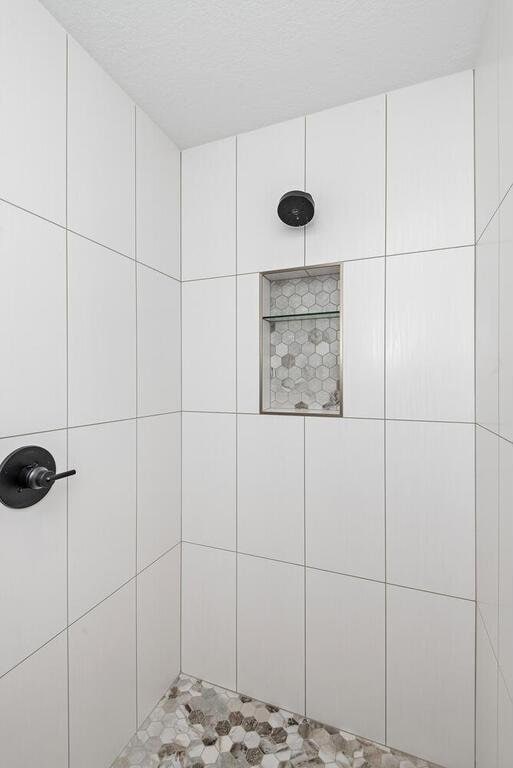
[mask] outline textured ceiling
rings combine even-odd
[[[488,0],[42,0],[46,7],[180,147],[190,146],[463,69],[473,66],[480,32]]]

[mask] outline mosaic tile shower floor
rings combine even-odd
[[[266,768],[402,768],[441,768],[431,763],[389,749],[311,720],[218,687],[181,675],[146,720],[110,768],[201,768],[212,765],[221,768],[247,768],[251,766]]]

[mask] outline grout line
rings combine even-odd
[[[304,598],[304,712],[307,717],[307,612],[308,608],[307,603],[307,520],[306,516],[307,512],[306,499],[306,455],[307,447],[306,434],[306,418],[303,417],[303,540],[303,560],[304,582],[303,580]]]
[[[180,277],[180,323],[179,321],[180,335],[179,361],[180,367],[180,486],[180,550],[179,587],[179,664],[180,672],[182,671],[183,649],[182,637],[183,627],[183,515],[183,213],[182,197],[183,163],[183,151],[180,152],[179,201],[180,208],[179,215],[179,255]]]
[[[8,669],[0,674],[0,680],[4,678],[23,664],[29,659],[47,646],[52,642],[65,633],[67,634],[68,627],[63,627],[42,644],[21,659]],[[67,643],[68,648],[67,651],[67,659],[69,659],[69,643]],[[69,710],[69,694],[68,696],[68,712]],[[69,720],[68,722],[68,734],[69,732]],[[69,668],[68,670],[68,681],[69,679]]]
[[[474,766],[477,765],[477,635],[477,588],[478,582],[477,559],[477,456],[476,448],[477,444],[476,434],[477,408],[477,245],[475,245],[473,264],[474,268],[473,281],[473,392],[474,427],[473,443],[474,453],[473,461],[474,483],[474,598],[475,602],[474,619],[474,674],[473,719],[474,731],[473,735],[474,743]],[[476,85],[475,70],[473,70],[472,115],[473,143],[473,198],[474,242],[477,243],[477,198],[476,175]]]
[[[511,440],[478,422],[476,422],[475,426],[493,435],[499,439],[499,440],[503,440],[506,443],[513,444],[513,439]]]
[[[137,241],[137,110],[134,104],[133,113],[134,179],[134,208],[133,213],[134,217],[133,228],[134,265],[135,287],[135,403],[136,415],[139,410],[139,384],[138,380],[139,370],[138,325],[138,265],[137,258],[138,254]],[[139,656],[138,637],[138,519],[138,487],[139,459],[138,442],[139,434],[137,417],[135,423],[135,532],[135,593],[134,597],[135,609],[135,718],[136,722],[135,731],[139,726],[139,667],[138,660]]]
[[[66,301],[66,469],[69,469],[69,415],[70,411],[69,404],[69,263],[68,210],[68,144],[69,122],[68,118],[69,108],[69,35],[66,33],[65,67],[65,86],[66,90],[65,101],[65,221],[66,229],[65,236],[66,246],[65,279]],[[71,739],[70,716],[70,656],[69,633],[70,577],[69,536],[69,481],[67,478],[66,483],[66,626],[66,650],[67,704],[67,758],[68,768],[71,764]]]
[[[67,188],[66,191],[66,196],[65,225],[61,224],[33,211],[0,196],[0,203],[8,205],[18,210],[36,217],[37,218],[55,226],[63,230],[67,230]],[[67,128],[67,93],[66,96],[66,116],[65,120]],[[66,169],[67,167],[67,157],[66,159]],[[65,188],[67,186],[65,181]]]
[[[422,419],[389,418],[366,416],[346,416],[340,417],[326,414],[325,419],[340,418],[345,420],[366,421],[376,421],[416,423],[439,424],[448,424],[474,426],[474,421],[450,421],[444,420]],[[318,418],[317,414],[308,414],[287,412],[269,411],[264,413],[239,411],[231,411],[195,410],[190,409],[182,411],[185,413],[206,414],[217,414],[247,416],[268,416],[293,416],[307,418]],[[502,439],[512,443],[506,438]]]
[[[235,402],[236,406],[235,421],[235,547],[236,551],[235,560],[235,686],[238,691],[239,666],[238,639],[238,628],[239,580],[239,557],[238,553],[239,539],[239,531],[238,520],[239,510],[238,495],[238,439],[239,425],[238,414],[239,404],[238,381],[238,302],[238,279],[236,276],[235,283]],[[238,274],[238,138],[236,135],[235,140],[235,270]]]
[[[384,593],[384,741],[388,744],[388,615],[387,559],[387,483],[386,479],[387,467],[387,426],[385,420],[383,426],[383,474],[384,496],[384,578],[385,582]],[[384,243],[385,255],[387,251],[388,189],[388,95],[385,94],[384,108],[385,112],[384,131],[385,150],[384,155]],[[385,418],[387,411],[387,357],[386,353],[387,315],[387,255],[384,259],[384,298],[383,353],[383,413]]]

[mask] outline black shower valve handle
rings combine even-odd
[[[38,465],[25,467],[20,474],[20,488],[27,489],[38,490],[51,487],[56,480],[62,479],[77,474],[75,469],[59,473],[56,473],[43,466]]]

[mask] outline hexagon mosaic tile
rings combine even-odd
[[[393,750],[253,699],[185,676],[180,676],[113,764],[111,768],[203,768],[208,765],[223,768],[247,768],[254,766],[265,768],[391,768],[441,768],[431,763]]]

